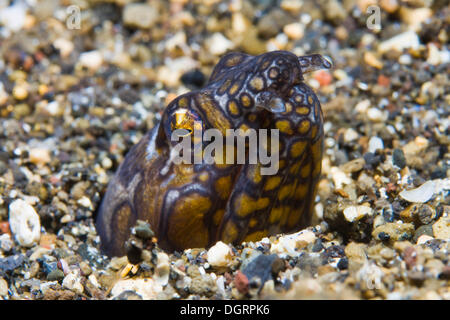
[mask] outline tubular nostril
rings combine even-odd
[[[298,59],[302,73],[306,73],[322,69],[328,69],[332,68],[332,63],[330,58],[326,58],[323,56],[319,54],[313,54],[315,55],[304,56],[298,57]]]

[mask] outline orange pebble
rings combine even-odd
[[[326,86],[330,84],[332,80],[332,76],[328,71],[324,70],[319,70],[321,71],[316,72],[314,76],[315,79],[319,82],[320,86]]]

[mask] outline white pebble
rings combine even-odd
[[[376,150],[385,148],[384,147],[384,144],[382,139],[376,136],[372,136],[369,141],[368,146],[368,151],[372,153],[375,153]]]
[[[340,189],[345,185],[348,185],[352,183],[352,179],[343,171],[340,168],[336,167],[331,167],[330,171],[332,176],[333,181],[335,186],[335,188]]]
[[[130,290],[135,292],[139,295],[145,300],[151,300],[155,299],[158,293],[162,291],[162,287],[158,284],[151,278],[145,278],[143,279],[135,279],[119,280],[114,286],[111,291],[113,298],[121,294],[122,292]]]
[[[217,32],[212,35],[208,40],[206,44],[209,49],[210,52],[214,55],[220,55],[224,54],[227,50],[232,49],[233,49],[234,45],[232,41],[228,40],[225,36],[220,33]]]
[[[8,233],[6,233],[1,235],[0,236],[0,249],[5,252],[9,252],[12,248],[13,247],[13,243]]]
[[[414,49],[418,49],[420,45],[420,41],[418,35],[413,31],[407,31],[391,38],[385,41],[381,42],[378,48],[379,53],[385,53],[389,51],[394,50],[401,52],[405,49],[409,49],[410,48]]]
[[[368,109],[369,108],[371,103],[369,99],[366,99],[359,102],[355,105],[355,110],[359,113],[366,113]]]
[[[418,245],[423,244],[430,240],[433,240],[434,238],[428,235],[425,235],[425,234],[418,237],[417,242]]]
[[[350,128],[346,130],[343,137],[344,141],[348,143],[349,142],[357,140],[359,138],[359,134],[354,129]]]
[[[3,26],[11,31],[16,32],[20,30],[24,26],[26,19],[26,6],[20,2],[15,5],[0,9],[0,22]]]
[[[84,288],[82,284],[81,283],[81,278],[78,273],[77,271],[72,271],[63,279],[62,284],[63,288],[65,288],[73,291],[77,293],[78,294],[82,294],[84,290]]]
[[[386,120],[387,120],[387,114],[381,110],[375,107],[374,107],[367,109],[367,115],[369,119],[370,120],[376,122],[382,122]]]
[[[60,107],[60,106],[59,102],[55,100],[55,101],[50,102],[45,106],[45,110],[51,115],[53,116],[60,115],[62,111],[62,110]]]
[[[11,203],[9,207],[9,221],[12,233],[14,234],[16,241],[22,246],[29,247],[40,240],[40,219],[33,207],[23,200],[19,199]]]
[[[158,18],[158,12],[155,6],[143,3],[130,3],[124,6],[123,13],[123,23],[127,26],[140,28],[144,29],[148,29],[152,27],[157,22]]]
[[[372,215],[373,211],[371,208],[363,205],[359,205],[361,206],[350,206],[344,209],[343,213],[347,221],[352,222],[357,221],[361,219],[365,216],[368,215]]]
[[[431,64],[435,66],[442,65],[448,63],[450,60],[450,53],[448,50],[444,50],[440,51],[436,45],[430,42],[427,46],[428,46],[428,54],[427,63]]]
[[[232,261],[232,251],[230,247],[226,244],[221,241],[219,241],[207,251],[207,260],[210,265],[214,267],[226,267],[231,265]]]
[[[70,55],[74,48],[74,46],[73,42],[67,39],[63,38],[58,38],[53,42],[53,46],[60,51],[60,53],[62,57],[66,57]]]
[[[406,65],[410,65],[412,63],[412,59],[410,55],[408,54],[404,54],[400,56],[398,60],[400,64]]]
[[[42,148],[34,148],[29,151],[29,154],[30,162],[37,165],[42,165],[50,162],[51,160],[50,153],[48,149]]]
[[[7,296],[8,294],[8,285],[7,281],[2,278],[0,278],[0,296]]]
[[[92,210],[93,208],[91,200],[87,197],[86,196],[82,196],[77,202],[79,204],[84,207],[89,209]]]
[[[87,68],[93,71],[95,71],[101,66],[103,62],[103,58],[102,54],[98,51],[94,50],[94,51],[85,52],[81,54],[79,58],[79,62],[82,66]]]
[[[310,230],[303,230],[296,234],[297,235],[296,239],[297,243],[299,241],[304,241],[308,243],[313,243],[316,239],[315,233]]]

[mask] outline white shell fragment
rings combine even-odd
[[[424,203],[428,201],[436,194],[446,191],[450,190],[450,179],[438,179],[432,180],[426,182],[417,188],[408,190],[404,190],[399,193],[400,197],[409,202],[420,203]]]
[[[232,262],[233,261],[232,256],[232,251],[230,247],[226,244],[221,241],[219,241],[212,247],[208,250],[207,255],[207,259],[209,264],[214,267],[224,267],[229,266]]]
[[[9,207],[9,221],[11,230],[14,235],[16,240],[21,246],[29,247],[40,240],[40,219],[33,207],[23,200],[19,199],[11,203]]]

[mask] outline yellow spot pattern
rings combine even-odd
[[[298,132],[303,135],[305,135],[308,131],[310,128],[310,121],[306,119],[302,121],[301,121],[298,128]]]
[[[244,218],[254,211],[259,210],[266,208],[269,204],[270,202],[269,198],[265,197],[266,198],[260,198],[256,200],[247,195],[248,194],[243,193],[236,199],[235,204],[235,209],[236,213],[239,217]]]
[[[293,134],[293,130],[292,130],[290,122],[287,120],[278,120],[275,125],[277,129],[279,129],[282,133],[289,134],[289,135]]]
[[[304,151],[307,144],[307,142],[305,141],[299,141],[292,144],[290,152],[292,157],[295,158],[299,157]]]
[[[215,189],[221,199],[227,199],[231,191],[232,185],[232,183],[231,176],[227,176],[221,177],[216,180],[215,185]]]
[[[262,77],[257,76],[255,77],[254,77],[250,80],[249,85],[256,90],[260,91],[264,89],[264,81]]]
[[[300,115],[308,115],[310,111],[311,110],[307,107],[297,107],[296,109],[296,113]]]
[[[269,191],[274,189],[278,187],[281,181],[281,177],[279,176],[275,176],[268,178],[264,189],[265,191]]]
[[[257,231],[250,234],[245,237],[244,240],[246,242],[254,242],[258,241],[267,235],[267,230],[263,230],[261,231]]]
[[[239,108],[235,100],[230,100],[232,101],[229,101],[228,105],[228,109],[231,114],[235,116],[238,116],[239,114]]]
[[[206,246],[208,242],[208,231],[204,223],[204,217],[210,208],[211,207],[211,203],[210,199],[197,193],[195,193],[187,197],[181,197],[176,203],[172,214],[168,220],[168,237],[173,242],[176,247],[189,247],[193,248]]]

